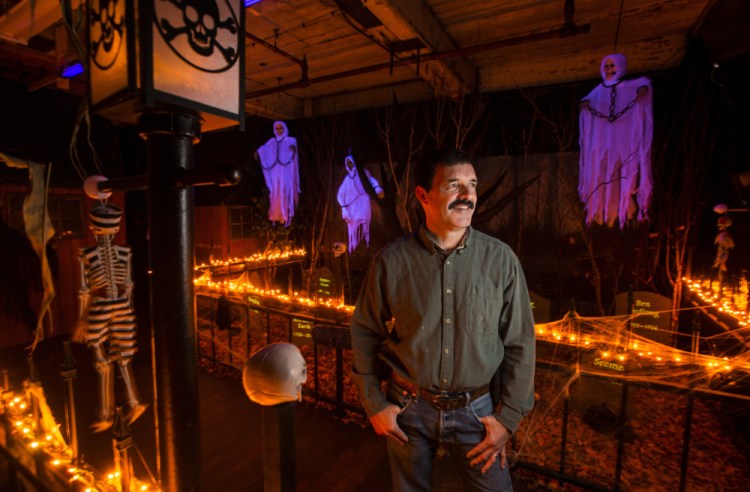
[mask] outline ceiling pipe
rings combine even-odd
[[[301,88],[305,88],[313,85],[349,77],[371,73],[395,67],[421,63],[472,54],[529,43],[557,39],[574,36],[580,34],[589,33],[591,28],[590,24],[577,25],[567,18],[568,11],[566,8],[566,21],[564,25],[555,29],[512,38],[494,41],[464,48],[460,48],[434,53],[416,55],[409,57],[322,76],[306,80],[301,80],[271,88],[246,93],[246,99],[250,99]],[[570,1],[566,0],[566,7]]]

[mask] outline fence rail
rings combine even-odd
[[[696,400],[717,401],[716,395],[695,389],[615,378],[574,369],[568,364],[537,360],[537,372],[539,380],[559,378],[563,388],[549,398],[555,405],[554,411],[559,413],[560,435],[554,459],[540,459],[524,445],[523,434],[528,431],[531,441],[540,429],[529,430],[522,427],[513,439],[511,455],[518,453],[514,466],[592,491],[614,491],[627,490],[627,477],[636,472],[629,468],[626,458],[633,451],[628,442],[633,440],[630,429],[631,414],[635,411],[637,398],[649,400],[642,395],[654,391],[681,399],[672,410],[681,415],[681,429],[674,438],[681,440],[676,453],[679,461],[679,483],[676,490],[685,491],[690,480],[690,452]],[[352,358],[351,341],[348,320],[334,320],[306,313],[290,313],[281,308],[250,305],[241,301],[232,303],[233,331],[219,331],[215,325],[216,297],[198,294],[199,327],[202,340],[199,357],[241,371],[244,361],[255,351],[269,343],[290,342],[299,346],[308,363],[308,374],[312,375],[304,389],[306,395],[319,404],[332,405],[333,411],[340,415],[348,411],[363,415],[352,381],[348,377]],[[576,473],[576,457],[579,461],[581,452],[572,441],[575,432],[572,415],[576,414],[576,425],[580,425],[579,416],[581,408],[580,394],[596,394],[591,388],[603,385],[610,394],[612,431],[600,439],[614,449],[613,469],[609,476],[584,477]],[[310,323],[309,330],[302,334],[294,326],[300,322]]]

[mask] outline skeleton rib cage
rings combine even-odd
[[[85,337],[88,345],[97,346],[109,341],[107,351],[108,356],[118,358],[122,363],[131,360],[136,351],[135,329],[136,331],[135,315],[131,302],[132,283],[130,266],[131,252],[130,247],[114,245],[109,240],[104,240],[98,245],[81,251],[80,258],[82,269],[82,281],[81,292],[82,298],[92,295],[92,302],[85,308],[88,327]]]
[[[113,245],[109,243],[104,245],[88,248],[81,251],[81,259],[84,266],[86,283],[91,290],[104,290],[103,295],[97,296],[109,299],[116,299],[128,296],[132,287],[130,276],[130,265],[131,249],[126,246]]]

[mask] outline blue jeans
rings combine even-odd
[[[409,442],[402,446],[388,438],[388,449],[394,487],[397,492],[407,492],[418,491],[430,492],[435,489],[433,485],[433,465],[443,466],[449,462],[456,468],[465,490],[488,492],[511,492],[512,488],[508,464],[502,470],[499,465],[499,458],[484,475],[480,471],[484,463],[471,467],[465,454],[485,438],[485,427],[478,418],[492,414],[492,405],[489,393],[484,395],[469,403],[467,407],[449,411],[438,410],[429,402],[402,393],[389,384],[388,400],[402,408],[397,420],[400,427],[409,438]],[[448,453],[445,458],[435,463],[438,448],[442,446]]]

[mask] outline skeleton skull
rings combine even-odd
[[[605,85],[613,85],[619,82],[625,76],[627,64],[625,55],[620,54],[611,54],[602,59],[600,67],[600,73]]]
[[[274,130],[278,138],[284,136],[285,130],[285,128],[284,123],[280,122],[276,122],[274,125]]]
[[[300,400],[302,384],[307,381],[307,372],[305,360],[297,347],[289,343],[274,343],[263,348],[254,353],[247,361],[243,369],[243,385],[247,395],[253,402],[267,406]]]
[[[89,213],[89,218],[91,223],[90,227],[95,236],[115,235],[118,231],[123,211],[118,207],[111,204],[99,205],[92,208]]]

